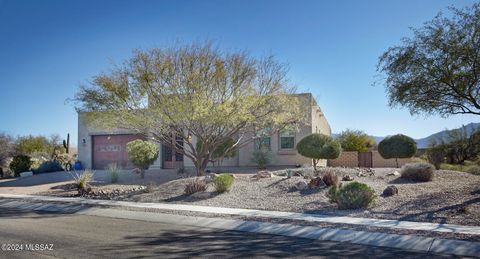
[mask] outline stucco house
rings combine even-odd
[[[85,123],[85,114],[79,112],[78,117],[78,159],[82,164],[84,168],[103,170],[109,163],[114,163],[123,168],[130,168],[133,166],[129,163],[125,145],[132,140],[141,138],[143,137],[124,130],[108,130],[96,129],[91,127]],[[296,145],[303,137],[312,133],[319,133],[331,135],[331,129],[322,111],[310,92],[296,95],[301,100],[304,105],[306,119],[307,123],[299,126],[298,130],[290,129],[286,129],[277,134],[265,138],[261,140],[262,145],[271,151],[273,160],[273,164],[280,166],[292,166],[298,164],[310,164],[311,160],[300,155],[296,150]],[[189,167],[194,167],[192,161],[181,154],[173,152],[170,147],[159,144],[159,148],[160,152],[159,157],[151,167],[151,169]],[[222,165],[230,167],[249,166],[256,166],[251,160],[253,150],[258,147],[258,142],[250,142],[248,145],[241,147],[233,158],[224,159]],[[319,165],[326,165],[326,161],[319,161]]]

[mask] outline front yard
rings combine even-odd
[[[208,184],[207,190],[196,195],[188,196],[184,194],[185,185],[193,180],[192,178],[174,179],[179,177],[172,172],[164,173],[147,173],[147,179],[142,181],[137,178],[133,177],[115,184],[109,184],[105,178],[92,184],[92,194],[85,196],[89,198],[112,199],[145,202],[179,203],[197,205],[283,211],[355,216],[363,217],[458,224],[467,225],[480,225],[480,176],[455,171],[441,170],[435,171],[435,175],[432,181],[416,183],[402,179],[397,175],[391,173],[399,169],[375,169],[373,175],[364,174],[359,177],[359,169],[343,168],[333,169],[341,180],[343,176],[348,175],[353,177],[355,181],[368,184],[375,192],[377,196],[374,205],[367,209],[351,210],[339,210],[336,204],[330,202],[327,196],[328,187],[308,188],[304,190],[297,190],[295,185],[306,178],[314,177],[313,170],[309,169],[294,169],[304,174],[289,178],[285,176],[285,171],[275,171],[272,178],[255,178],[253,174],[234,173],[235,178],[231,191],[219,194],[215,190],[212,183]],[[66,196],[74,196],[79,194],[75,190],[75,186],[62,183],[37,193],[43,195]],[[383,190],[390,185],[395,185],[398,189],[398,194],[388,197],[382,195]],[[151,180],[159,177],[165,180],[155,182]],[[345,185],[348,181],[340,181]]]

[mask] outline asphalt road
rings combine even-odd
[[[395,249],[374,247],[326,241],[318,241],[306,239],[231,231],[222,231],[211,229],[172,225],[139,221],[80,215],[22,211],[18,210],[2,209],[0,213],[0,242],[2,249],[11,248],[20,249],[16,251],[0,251],[0,258],[96,258],[100,257],[113,258],[141,258],[148,257],[165,258],[212,257],[219,258],[242,257],[295,257],[302,258],[306,257],[333,258],[431,258],[448,257],[443,256],[412,252]],[[34,251],[27,251],[27,247],[41,249]],[[34,244],[48,244],[41,251],[42,247]]]

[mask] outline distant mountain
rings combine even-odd
[[[448,132],[453,130],[457,130],[461,128],[457,128],[457,129],[448,130],[444,130],[433,134],[424,138],[416,139],[415,140],[417,144],[417,148],[427,148],[429,144],[433,141],[439,141],[448,137]],[[472,123],[465,125],[467,132],[468,135],[472,134],[476,129],[480,129],[480,123]],[[378,143],[386,137],[376,136],[370,136],[375,139],[376,143]],[[335,139],[339,134],[332,134],[332,135]]]

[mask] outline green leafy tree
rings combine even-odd
[[[315,133],[307,136],[300,140],[297,145],[297,150],[301,155],[312,159],[315,171],[319,159],[333,159],[338,158],[341,152],[341,146],[338,141],[335,140],[329,136],[323,134]]]
[[[146,141],[140,140],[135,140],[127,143],[127,152],[130,162],[141,170],[141,177],[144,178],[145,170],[149,168],[149,166],[153,164],[158,157],[159,153],[158,146],[154,143]]]
[[[429,150],[434,151],[442,152],[448,163],[457,164],[463,164],[467,160],[475,160],[480,154],[480,130],[473,131],[470,135],[467,127],[463,126],[461,128],[447,131],[447,136],[439,141],[440,142],[434,141],[429,145]]]
[[[405,135],[399,134],[387,137],[380,142],[378,146],[378,151],[383,158],[388,159],[395,158],[396,166],[399,167],[398,162],[398,158],[409,158],[415,155],[417,150],[416,143],[413,139]]]
[[[50,153],[51,149],[51,144],[48,138],[44,136],[39,136],[27,135],[29,136],[25,136],[17,138],[15,145],[17,155],[18,154],[31,155],[31,154],[38,153]]]
[[[244,52],[227,52],[221,51],[210,43],[200,44],[187,45],[177,44],[171,47],[136,51],[133,57],[121,66],[114,68],[110,73],[97,75],[89,86],[81,86],[75,97],[77,111],[84,112],[88,124],[101,128],[121,128],[143,133],[154,141],[170,146],[174,151],[182,154],[193,162],[196,168],[197,175],[203,175],[206,167],[211,160],[213,152],[231,138],[235,141],[233,147],[237,149],[253,141],[255,128],[268,128],[275,132],[287,125],[306,119],[298,98],[290,95],[296,91],[287,80],[287,68],[272,57],[256,58],[251,57]],[[172,134],[184,140],[181,147],[171,141]],[[198,141],[203,142],[200,149],[195,145]]]
[[[445,117],[455,114],[471,114],[480,115],[480,86],[479,82],[480,76],[480,36],[480,2],[464,9],[450,8],[452,15],[445,16],[440,13],[432,20],[419,29],[413,29],[414,36],[410,38],[404,38],[401,46],[390,47],[380,58],[377,70],[386,74],[386,83],[390,106],[403,106],[408,108],[412,114],[438,114]]]
[[[376,145],[375,140],[364,132],[359,130],[355,130],[347,129],[340,133],[336,139],[340,142],[343,151],[349,151],[366,152],[372,149]]]

